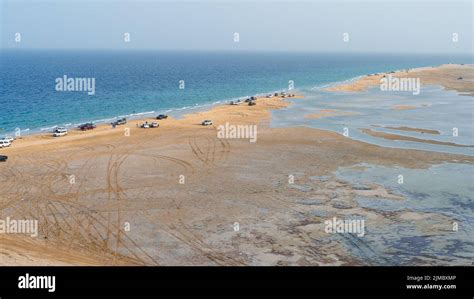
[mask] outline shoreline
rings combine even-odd
[[[159,112],[153,111],[129,114],[127,117],[127,125],[112,129],[109,122],[120,118],[120,116],[108,119],[104,123],[96,122],[97,128],[90,131],[80,131],[75,124],[68,128],[68,136],[62,137],[52,137],[52,132],[37,131],[33,131],[29,134],[23,136],[15,141],[10,147],[1,149],[0,153],[7,152],[21,143],[21,147],[32,145],[43,145],[50,142],[55,143],[61,141],[75,140],[107,134],[112,134],[121,128],[136,128],[138,124],[146,121],[150,122],[155,121],[159,123],[160,127],[151,130],[163,130],[163,123],[167,127],[172,124],[179,125],[190,125],[187,119],[193,119],[193,116],[204,114],[214,114],[214,111],[224,110],[224,113],[229,112],[237,107],[247,106],[247,103],[234,106],[223,100],[201,105],[177,108],[173,112],[181,112],[187,109],[191,110],[179,114],[177,118],[170,116],[165,120],[156,120],[156,116]],[[419,73],[425,71],[440,70],[448,68],[465,67],[473,68],[474,65],[468,64],[463,65],[453,64],[444,64],[437,66],[429,66],[397,71],[390,71],[372,74],[357,76],[350,79],[331,83],[331,87],[318,87],[318,89],[329,92],[361,92],[375,86],[384,75],[389,75],[400,77],[406,74]],[[274,105],[278,109],[289,106],[290,102],[284,101],[282,97],[266,98],[265,95],[269,94],[273,95],[276,91],[269,93],[260,93],[255,95],[259,102],[269,106],[269,112]],[[343,115],[349,115],[354,112],[348,111],[327,111],[323,109],[320,114],[314,114],[303,116],[306,118],[319,118]],[[274,102],[275,99],[283,100],[283,106],[279,101]],[[302,97],[301,95],[297,95],[289,99]],[[239,97],[235,99],[244,99],[250,97]],[[29,145],[26,141],[31,141]],[[439,85],[446,88],[443,84]],[[294,90],[297,94],[298,89]],[[145,115],[151,115],[147,118]],[[431,143],[429,140],[425,143]],[[472,91],[474,96],[474,88]]]
[[[240,105],[217,105],[208,110],[186,114],[180,119],[170,118],[159,121],[160,128],[140,129],[135,125],[149,119],[131,120],[124,126],[100,125],[93,131],[72,131],[68,136],[56,138],[42,135],[30,135],[14,142],[13,146],[0,151],[10,156],[6,163],[1,163],[0,187],[6,191],[1,201],[0,218],[9,216],[21,219],[32,217],[38,220],[39,237],[0,236],[0,261],[10,264],[36,264],[59,265],[71,263],[113,265],[314,265],[364,265],[368,263],[363,250],[354,253],[346,248],[344,239],[331,241],[324,230],[324,219],[341,218],[356,214],[366,219],[369,227],[385,227],[406,222],[407,213],[417,219],[431,218],[442,224],[454,222],[455,217],[439,213],[404,209],[388,213],[360,206],[356,199],[361,196],[375,200],[405,202],[406,198],[382,183],[356,184],[345,182],[336,176],[339,170],[360,165],[376,165],[395,169],[398,176],[400,168],[424,171],[435,165],[474,165],[474,157],[430,151],[384,147],[348,138],[332,131],[305,127],[273,128],[269,126],[273,110],[288,107],[291,103],[286,97],[257,98],[256,106]],[[246,139],[218,138],[216,126],[227,123],[239,125],[258,125],[258,141],[253,143]],[[442,239],[445,232],[425,221],[412,224]],[[308,251],[308,246],[315,246],[313,240],[324,240],[315,251]],[[214,120],[213,126],[200,126],[204,119]],[[462,260],[444,260],[439,264],[463,263]],[[237,221],[242,229],[236,233],[232,225]],[[123,230],[124,222],[129,222],[131,231]],[[427,259],[417,262],[424,265],[432,261]],[[289,183],[289,175],[294,176],[294,183]],[[26,261],[22,256],[32,257]]]
[[[241,113],[243,117],[253,113],[257,114],[264,119],[269,117],[271,110],[287,107],[290,103],[284,99],[297,99],[303,97],[296,94],[292,98],[288,97],[284,98],[280,96],[271,98],[261,97],[257,97],[257,106],[249,106],[245,103],[239,105],[221,104],[212,105],[210,109],[192,112],[183,114],[180,118],[176,118],[169,116],[164,120],[157,120],[156,117],[149,117],[133,119],[127,119],[127,124],[118,126],[114,129],[109,123],[98,124],[94,130],[82,131],[75,127],[68,130],[68,135],[60,137],[53,137],[51,133],[34,133],[23,136],[15,140],[10,147],[0,149],[0,153],[10,153],[15,151],[15,149],[21,149],[32,146],[42,146],[52,144],[62,144],[107,135],[113,136],[124,134],[124,129],[129,129],[131,134],[138,131],[148,131],[159,132],[165,129],[179,129],[184,127],[201,126],[201,122],[206,119],[210,119],[214,121],[213,127],[222,122],[216,123],[214,119],[221,119],[218,114],[224,115],[229,114]],[[157,128],[144,129],[137,126],[145,121],[152,122],[158,122],[160,126]]]
[[[62,124],[58,124],[45,127],[39,127],[20,129],[21,136],[24,137],[40,134],[45,134],[52,133],[53,128],[64,127],[70,130],[75,130],[79,125],[87,123],[93,123],[97,125],[110,125],[110,123],[119,119],[124,118],[131,121],[144,121],[155,117],[160,114],[172,114],[169,116],[175,116],[175,119],[181,119],[186,115],[192,113],[197,113],[210,110],[217,106],[226,105],[233,101],[244,100],[253,96],[247,95],[245,96],[240,96],[219,100],[215,100],[189,106],[177,107],[165,109],[130,113],[121,115],[117,115],[93,120],[89,120],[69,122]],[[280,89],[269,92],[262,92],[252,95],[258,98],[263,98],[270,94],[285,92],[289,91],[286,89]],[[9,131],[0,128],[0,136],[15,136],[15,130]],[[297,92],[297,88],[293,91]]]
[[[241,96],[238,97],[214,101],[209,103],[197,104],[194,106],[187,106],[175,108],[171,108],[164,110],[156,110],[141,112],[131,113],[124,115],[110,117],[97,120],[91,120],[74,123],[68,123],[60,125],[53,125],[49,127],[39,128],[27,128],[21,131],[22,135],[21,139],[31,136],[39,135],[52,134],[52,130],[57,127],[65,127],[69,130],[76,131],[78,126],[85,123],[93,123],[98,126],[108,126],[112,122],[121,118],[127,118],[127,121],[136,122],[136,123],[154,119],[157,114],[168,114],[176,119],[181,119],[189,114],[212,110],[215,107],[228,105],[231,101],[242,100],[252,96]],[[383,75],[391,75],[399,77],[407,73],[414,73],[427,70],[436,69],[447,66],[462,66],[459,64],[444,64],[437,66],[430,66],[399,70],[382,72],[373,74],[359,75],[345,80],[333,82],[309,88],[313,90],[319,90],[331,92],[358,92],[365,91],[370,87],[376,86]],[[266,94],[271,94],[285,92],[289,91],[284,89],[267,92],[258,93],[253,95],[260,99],[265,98]],[[14,136],[16,132],[1,130],[0,136]],[[400,105],[404,108],[392,107],[397,110],[414,109],[419,107]],[[474,66],[471,64],[464,64],[465,66],[470,67]],[[297,94],[299,89],[294,90]],[[474,89],[471,94],[474,96]],[[173,113],[178,117],[173,117]],[[188,113],[183,113],[185,111]],[[28,133],[23,133],[25,131]]]
[[[96,120],[88,120],[80,122],[70,122],[58,125],[52,125],[48,127],[27,128],[20,131],[23,137],[31,136],[41,134],[49,134],[56,127],[65,127],[69,130],[76,130],[79,125],[86,123],[93,123],[98,126],[107,125],[116,120],[122,118],[126,118],[131,121],[145,121],[154,118],[152,115],[165,114],[175,114],[177,119],[182,118],[188,114],[211,110],[217,106],[226,105],[232,101],[241,100],[252,96],[237,96],[239,97],[229,98],[221,100],[210,101],[207,103],[197,104],[193,106],[188,106],[165,109],[131,113],[123,115],[108,117]],[[376,86],[383,75],[390,75],[400,77],[408,73],[413,73],[440,68],[448,66],[458,67],[463,65],[457,64],[443,64],[436,66],[429,66],[381,72],[373,74],[359,75],[345,80],[332,82],[318,86],[308,87],[304,87],[294,90],[297,94],[299,89],[309,88],[312,90],[319,90],[331,92],[358,92],[365,91],[370,87]],[[268,92],[255,93],[255,97],[262,98],[269,94],[288,92],[287,88]],[[14,136],[16,131],[11,131],[1,130],[0,136]],[[399,110],[419,108],[414,106],[409,108],[401,108],[393,107],[393,109]],[[471,68],[474,64],[462,64]],[[474,89],[471,94],[474,96]],[[183,113],[184,110],[188,113]]]

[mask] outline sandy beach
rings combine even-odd
[[[326,89],[327,91],[357,92],[364,91],[373,86],[380,85],[380,80],[386,76],[390,75],[397,78],[406,78],[415,77],[420,78],[422,85],[438,85],[442,86],[447,90],[454,90],[462,94],[473,96],[474,83],[473,65],[444,64],[436,67],[426,67],[396,71],[386,72],[382,73],[370,74],[350,83],[336,85]],[[400,109],[408,109],[410,106],[399,105]]]
[[[419,229],[426,235],[445,234],[453,220],[444,215],[403,210],[388,213],[360,207],[354,198],[360,196],[400,201],[405,199],[378,184],[358,189],[333,175],[341,167],[353,167],[365,163],[382,166],[421,169],[448,162],[474,165],[474,157],[428,151],[387,148],[356,141],[334,132],[302,127],[272,128],[269,124],[272,110],[288,108],[292,101],[299,101],[298,96],[293,98],[258,98],[255,106],[241,105],[218,105],[207,111],[189,114],[180,119],[159,120],[160,128],[144,129],[136,127],[142,120],[129,121],[125,126],[100,125],[95,130],[84,132],[72,130],[68,136],[56,138],[44,134],[27,136],[15,141],[12,146],[1,150],[0,154],[8,155],[8,161],[0,164],[0,188],[5,191],[0,199],[0,218],[10,217],[39,219],[39,233],[37,238],[19,235],[0,235],[0,264],[7,265],[363,265],[368,263],[363,257],[353,257],[342,243],[326,237],[323,220],[357,214],[365,217],[367,227],[389,225],[414,219],[419,220]],[[394,73],[394,76],[418,76],[425,85],[438,85],[470,96],[474,95],[474,74],[472,65],[444,65]],[[226,123],[237,125],[258,125],[258,139],[254,144],[247,139],[222,139],[217,136],[218,127]],[[378,84],[383,74],[365,77],[349,84],[332,87],[330,91],[359,92]],[[319,118],[350,113],[346,111],[324,111],[317,115],[305,116]],[[444,263],[426,255],[419,258],[419,264]],[[200,125],[205,118],[214,122],[210,127]],[[424,130],[415,128],[397,128],[401,130]],[[381,138],[397,139],[387,134]]]

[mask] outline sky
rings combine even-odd
[[[333,1],[244,1],[240,0],[210,1],[164,1],[138,0],[134,1],[92,0],[0,0],[0,48],[49,49],[101,49],[218,50],[331,52],[430,53],[473,53],[473,1],[396,1],[392,0],[378,1],[357,0]],[[21,33],[21,42],[15,42],[15,33]],[[124,42],[125,33],[130,33],[130,42]],[[238,32],[238,43],[234,38]]]

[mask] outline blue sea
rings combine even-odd
[[[353,54],[254,52],[198,52],[122,51],[63,51],[41,50],[2,50],[0,54],[0,103],[2,110],[0,117],[0,135],[13,132],[17,127],[24,134],[48,130],[55,126],[75,126],[84,122],[109,122],[118,117],[138,118],[163,113],[177,115],[197,109],[243,97],[287,89],[290,79],[294,82],[295,89],[309,89],[371,73],[448,63],[473,63],[470,56],[437,55]],[[95,95],[89,95],[85,92],[55,91],[56,79],[65,76],[72,78],[95,78]],[[184,89],[180,89],[180,80],[184,80]]]

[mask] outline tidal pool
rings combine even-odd
[[[454,91],[447,91],[438,86],[422,86],[420,94],[414,95],[410,92],[392,92],[382,91],[377,87],[370,88],[367,92],[355,93],[345,93],[327,92],[317,89],[312,90],[308,89],[299,91],[306,97],[302,99],[291,99],[292,103],[288,108],[273,111],[271,126],[275,127],[296,126],[305,126],[333,131],[343,134],[346,127],[348,131],[348,137],[357,140],[386,147],[416,149],[461,154],[474,156],[474,147],[460,147],[411,141],[391,140],[372,136],[363,132],[362,129],[369,129],[376,131],[421,139],[452,143],[468,146],[474,145],[474,97],[464,96]],[[318,118],[305,118],[306,115],[317,114],[329,109],[348,112],[352,114],[329,116]],[[405,127],[438,131],[440,134],[432,134],[410,131],[391,129],[386,127],[396,128]],[[396,106],[411,107],[406,110],[396,110]]]
[[[442,265],[471,265],[474,258],[474,166],[465,164],[444,163],[439,165],[435,165],[427,169],[409,169],[398,167],[387,167],[365,164],[361,164],[356,167],[341,168],[335,173],[338,180],[344,181],[356,186],[366,184],[377,184],[383,186],[393,193],[403,196],[405,200],[398,200],[368,197],[355,197],[359,207],[389,215],[395,215],[389,225],[367,225],[366,234],[358,243],[364,243],[364,247],[359,246],[353,247],[353,237],[348,243],[351,253],[363,259],[368,260],[370,264],[399,265],[425,264]],[[403,175],[403,183],[399,184],[399,175]],[[416,215],[416,217],[407,217],[402,215]],[[366,247],[371,249],[368,255]],[[345,240],[352,237],[344,236]]]

